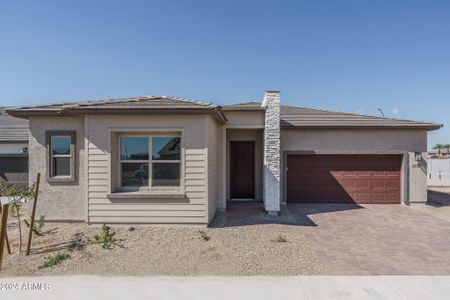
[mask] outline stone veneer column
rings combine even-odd
[[[266,108],[265,115],[264,144],[264,162],[263,183],[264,187],[263,194],[265,210],[267,211],[269,215],[277,215],[280,210],[280,91],[266,91],[263,99],[262,106]]]

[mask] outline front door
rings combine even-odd
[[[236,199],[254,199],[255,195],[255,143],[251,141],[232,141],[230,144],[230,197]]]

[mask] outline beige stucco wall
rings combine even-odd
[[[54,221],[62,220],[69,221],[84,221],[86,204],[85,199],[85,189],[86,185],[85,170],[84,119],[81,117],[30,117],[29,122],[30,129],[29,138],[29,176],[30,184],[35,182],[37,173],[41,172],[41,178],[40,191],[37,204],[37,216],[44,215],[47,220]],[[46,131],[51,130],[76,130],[76,181],[73,183],[51,183],[47,182],[47,166]]]
[[[228,120],[226,124],[227,126],[231,126],[244,125],[242,126],[251,125],[264,125],[265,121],[265,111],[225,111],[224,113]]]
[[[262,201],[263,195],[263,181],[262,177],[263,173],[263,129],[226,129],[226,162],[227,160],[226,169],[226,199],[230,201],[230,141],[255,141],[255,200]]]
[[[422,152],[420,161],[416,161],[414,152],[408,153],[409,159],[409,173],[408,177],[409,183],[407,195],[409,196],[408,203],[423,203],[427,202],[427,152]]]
[[[414,153],[417,152],[425,153],[427,149],[427,130],[402,130],[398,129],[368,130],[300,130],[285,129],[281,131],[281,145],[283,173],[281,183],[282,191],[282,200],[285,204],[285,166],[284,161],[286,152],[293,152],[300,151],[307,152],[311,151],[319,154],[332,153],[344,153],[348,154],[353,153],[372,154],[383,153],[402,154],[409,157],[409,159],[404,159],[404,164],[410,165],[406,169],[403,165],[403,174],[405,186],[402,195],[404,195],[404,203],[415,202],[426,202],[426,160],[425,155],[420,167],[415,167]]]
[[[208,167],[207,156],[208,116],[204,115],[97,115],[90,115],[87,120],[88,156],[88,184],[89,223],[141,223],[164,224],[208,224],[208,185],[206,180]],[[169,195],[175,193],[183,193],[186,197],[182,199],[157,199],[153,198],[135,199],[109,199],[108,194],[115,192],[114,183],[113,165],[117,163],[117,157],[111,156],[114,133],[121,132],[138,132],[150,133],[156,131],[178,131],[182,133],[182,145],[181,188],[160,188],[150,191]]]

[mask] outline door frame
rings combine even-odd
[[[230,201],[255,201],[256,189],[255,172],[256,164],[255,141],[229,141],[230,147],[229,146],[230,151],[229,160],[229,178],[228,180],[230,184],[229,189],[230,187]],[[251,172],[252,184],[253,188],[252,195],[250,198],[241,198],[233,197],[233,186],[232,182],[233,168],[233,144],[251,144],[252,146],[252,155],[253,159],[251,161]]]

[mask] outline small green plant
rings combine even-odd
[[[95,234],[94,239],[101,244],[103,249],[111,249],[113,241],[114,241],[115,232],[111,230],[111,228],[104,223],[103,224],[102,228],[102,232],[100,235],[96,235]]]
[[[212,237],[208,236],[207,232],[204,230],[200,230],[199,229],[198,234],[201,236],[199,237],[205,241],[209,241],[211,238]]]
[[[288,242],[287,238],[286,237],[282,235],[278,235],[276,238],[272,239],[272,242],[284,243]]]
[[[22,186],[13,184],[1,179],[0,182],[0,194],[7,197],[10,205],[11,212],[15,214],[18,222],[19,240],[19,253],[21,252],[22,246],[22,238],[21,215],[21,211],[22,205],[34,196],[35,190],[34,183],[31,187],[26,186]]]
[[[42,229],[45,224],[45,217],[42,215],[41,215],[38,221],[35,222],[32,229],[33,233],[40,236],[44,234],[42,234]],[[27,227],[28,229],[30,226],[30,221],[27,219],[25,219],[23,220]]]
[[[70,258],[70,255],[64,252],[57,252],[56,254],[48,256],[45,260],[43,264],[40,268],[45,268],[52,267],[56,265],[69,258]]]

